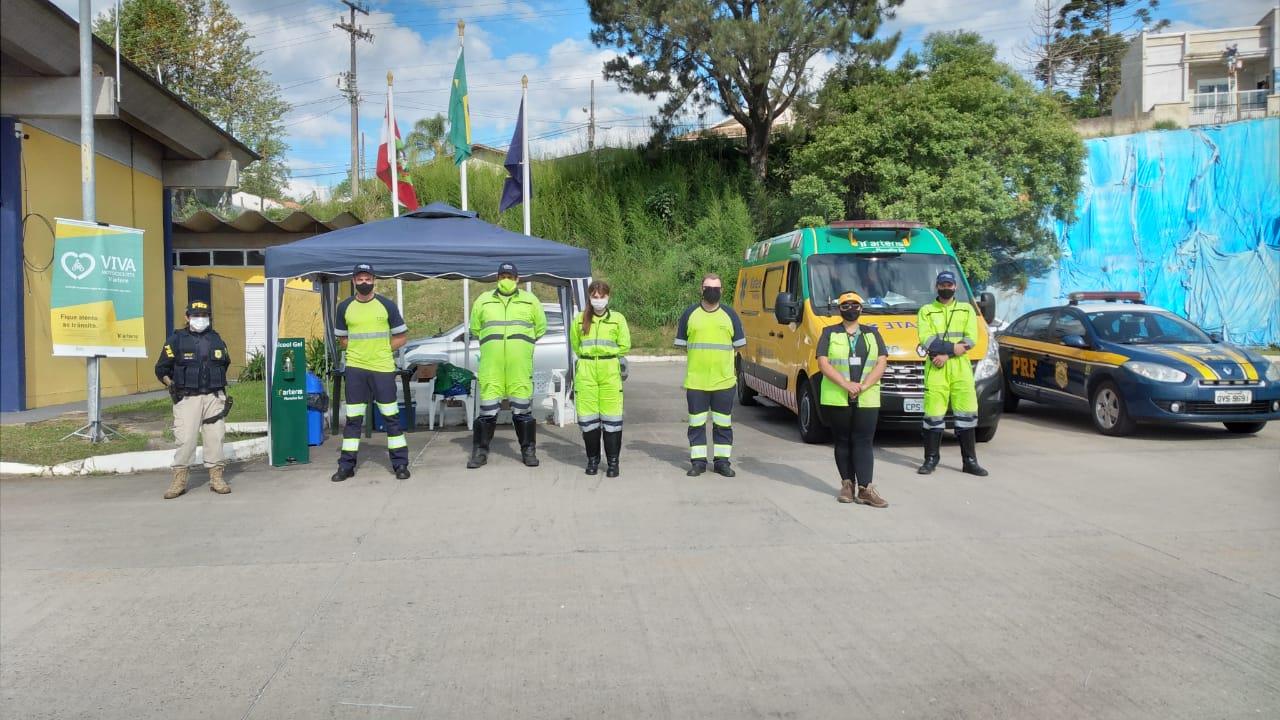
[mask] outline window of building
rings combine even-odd
[[[175,254],[176,258],[175,264],[182,266],[208,266],[211,264],[209,251],[180,251]]]

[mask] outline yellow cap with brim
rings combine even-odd
[[[841,294],[838,298],[838,304],[855,303],[860,305],[864,303],[862,296],[855,292],[851,291],[848,291]]]

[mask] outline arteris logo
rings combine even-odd
[[[93,256],[87,253],[79,253],[72,251],[63,254],[61,258],[61,264],[64,271],[74,280],[82,280],[92,273],[96,266],[96,262]]]

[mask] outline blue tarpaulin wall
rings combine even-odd
[[[999,315],[1007,321],[1035,308],[1064,303],[1069,292],[1084,290],[1140,290],[1147,295],[1147,302],[1176,312],[1209,331],[1220,331],[1231,342],[1255,345],[1280,345],[1280,117],[1176,131],[1158,131],[1086,141],[1085,168],[1075,223],[1054,225],[1062,253],[1058,266],[1043,277],[1032,279],[1024,293],[999,292]]]

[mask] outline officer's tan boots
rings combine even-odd
[[[854,499],[858,504],[870,506],[876,508],[884,508],[888,507],[888,503],[882,498],[873,484],[866,486],[860,486]]]
[[[172,483],[164,495],[164,499],[173,499],[185,493],[187,489],[188,471],[187,467],[174,468]]]
[[[220,494],[227,494],[231,492],[230,488],[223,479],[224,466],[216,465],[209,469],[210,478],[209,486],[211,491]]]

